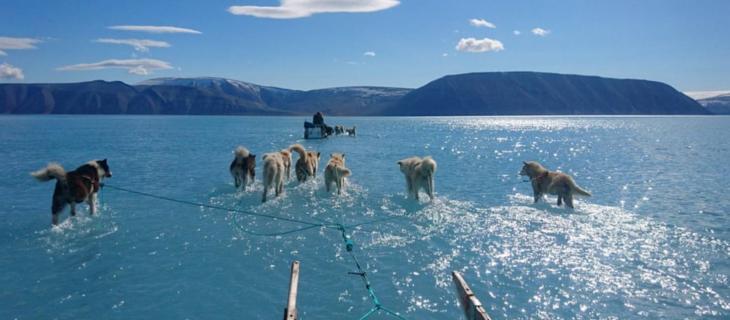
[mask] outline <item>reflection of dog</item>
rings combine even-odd
[[[356,127],[354,126],[351,128],[345,128],[346,133],[350,136],[356,136]]]
[[[320,156],[320,152],[310,151],[306,151],[302,145],[298,144],[293,144],[289,149],[298,153],[299,157],[295,165],[295,170],[297,178],[299,182],[304,182],[310,177],[315,177],[317,172]]]
[[[235,188],[243,187],[245,189],[247,185],[253,182],[255,177],[256,155],[251,153],[245,148],[239,145],[234,152],[235,157],[230,166],[230,172],[234,179]]]
[[[589,192],[579,187],[575,182],[571,176],[561,172],[551,172],[534,160],[529,162],[525,162],[519,175],[527,176],[530,178],[533,189],[534,199],[536,203],[545,194],[552,194],[558,196],[557,205],[562,205],[562,200],[564,200],[567,207],[574,208],[573,199],[574,194],[586,196],[592,196]]]
[[[333,153],[326,167],[324,172],[325,186],[327,192],[329,192],[331,184],[334,183],[336,184],[338,194],[340,194],[344,186],[345,180],[346,177],[351,175],[351,171],[345,167],[345,154]]]
[[[264,188],[262,198],[262,202],[266,202],[268,190],[273,186],[276,196],[279,196],[283,191],[285,172],[285,156],[280,152],[264,153],[263,160],[264,164],[263,169],[263,186]]]
[[[71,209],[71,215],[75,217],[76,211],[75,204],[86,201],[89,206],[91,215],[95,214],[97,193],[100,189],[100,183],[104,178],[113,176],[112,175],[105,158],[104,160],[93,160],[79,167],[75,171],[66,172],[59,164],[51,163],[45,168],[30,174],[40,181],[48,181],[53,179],[57,180],[53,195],[52,206],[52,224],[57,226],[59,213],[64,209],[66,205],[70,205]]]
[[[408,194],[418,200],[420,189],[424,189],[432,201],[433,199],[434,186],[433,177],[437,167],[436,162],[429,156],[423,158],[413,157],[401,160],[396,163],[400,166],[400,170],[405,176]]]

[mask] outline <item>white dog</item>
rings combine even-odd
[[[418,200],[419,198],[419,190],[424,189],[432,201],[433,199],[434,186],[433,177],[437,167],[436,162],[429,156],[423,158],[413,157],[401,160],[396,163],[400,166],[400,170],[405,176],[408,194]]]
[[[344,187],[346,177],[351,176],[351,171],[345,167],[345,154],[333,153],[325,169],[324,175],[326,192],[329,192],[331,184],[336,183],[338,195],[342,193],[341,192]]]
[[[262,199],[262,202],[266,202],[269,188],[273,186],[276,196],[279,196],[283,191],[283,187],[286,174],[286,160],[284,155],[280,152],[264,153],[263,160],[264,163],[263,168],[263,183],[264,187]]]

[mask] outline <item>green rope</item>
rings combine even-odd
[[[401,320],[407,320],[398,313],[383,306],[379,300],[370,282],[366,272],[353,252],[354,247],[354,243],[351,238],[347,233],[346,229],[358,227],[365,225],[374,224],[396,219],[406,218],[408,216],[397,216],[384,218],[348,225],[333,223],[314,217],[310,217],[321,222],[317,223],[302,220],[246,211],[222,206],[212,205],[190,201],[177,199],[124,188],[106,184],[102,184],[103,187],[156,199],[193,206],[225,211],[234,213],[233,222],[236,228],[245,233],[256,236],[267,236],[272,237],[285,235],[304,231],[315,228],[320,228],[335,229],[340,231],[347,251],[354,262],[357,269],[357,272],[348,272],[348,274],[360,276],[365,286],[373,306],[369,311],[358,319],[363,320],[380,311],[387,313],[386,314]],[[285,221],[305,225],[304,227],[296,228],[286,231],[270,233],[263,233],[247,230],[238,220],[238,214],[247,215]]]

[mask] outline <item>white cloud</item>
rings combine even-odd
[[[521,31],[517,30],[515,30],[514,29],[513,34],[517,36],[521,35]]]
[[[22,69],[18,68],[6,63],[2,63],[1,65],[0,63],[0,79],[9,79],[20,80],[24,79],[24,75]]]
[[[473,52],[476,53],[492,51],[496,52],[504,50],[504,46],[500,41],[487,38],[482,39],[468,38],[462,38],[459,42],[455,48],[459,51]]]
[[[496,28],[496,25],[483,19],[470,19],[469,21],[470,25],[471,25],[475,27],[479,27]]]
[[[373,51],[367,51],[362,54],[365,56],[372,57],[376,56],[376,53]]]
[[[192,29],[170,26],[153,26],[131,25],[118,25],[116,26],[109,26],[108,28],[113,30],[132,31],[136,31],[143,32],[160,34],[161,33],[178,33],[197,34],[201,34],[202,32]]]
[[[281,0],[279,6],[232,6],[227,9],[231,14],[238,15],[247,15],[262,18],[285,19],[290,19],[308,17],[314,14],[323,13],[339,13],[337,12],[352,13],[373,12],[391,8],[400,4],[400,0]]]
[[[56,69],[60,71],[76,71],[97,70],[114,68],[121,69],[126,69],[130,74],[143,75],[147,75],[155,70],[172,69],[173,67],[167,62],[154,59],[111,59],[93,63],[88,63],[65,66]]]
[[[0,56],[5,56],[8,54],[3,50],[17,50],[34,49],[36,48],[35,44],[42,42],[40,39],[26,38],[1,37],[0,37]]]
[[[448,53],[444,53],[443,52],[442,57],[448,57]]]
[[[101,38],[93,41],[99,43],[116,44],[127,45],[131,46],[136,50],[142,52],[148,52],[150,47],[161,48],[167,48],[171,46],[169,43],[162,41],[142,39],[120,39]]]
[[[548,35],[550,32],[550,30],[548,30],[537,27],[537,28],[532,29],[531,32],[535,35],[543,37]]]

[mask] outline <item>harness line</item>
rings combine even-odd
[[[348,272],[348,274],[360,276],[367,291],[373,307],[359,318],[359,320],[367,319],[376,312],[381,311],[390,316],[402,320],[407,320],[397,312],[383,306],[372,287],[366,272],[353,252],[354,247],[354,243],[352,239],[347,233],[347,229],[365,225],[379,223],[396,219],[405,218],[405,216],[395,216],[384,218],[348,225],[337,223],[332,223],[316,218],[320,223],[313,222],[302,220],[252,212],[231,208],[177,199],[129,189],[101,183],[101,187],[105,187],[115,190],[160,200],[193,206],[225,211],[234,213],[233,222],[236,228],[245,233],[256,236],[262,236],[275,237],[304,231],[315,228],[324,228],[334,230],[338,230],[341,234],[347,251],[354,262],[357,269],[357,272]],[[281,232],[269,233],[262,233],[248,230],[240,224],[237,218],[239,213],[241,214],[301,224],[305,226]]]

